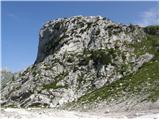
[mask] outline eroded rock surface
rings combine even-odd
[[[131,25],[124,25],[115,23],[110,20],[100,16],[74,16],[76,17],[58,19],[49,21],[41,28],[39,38],[39,42],[38,53],[37,58],[34,64],[22,72],[16,75],[14,80],[7,86],[1,90],[2,94],[2,105],[6,106],[27,107],[43,106],[46,107],[57,107],[61,106],[66,103],[76,100],[82,96],[93,91],[111,83],[122,78],[127,75],[134,73],[145,63],[149,61],[154,58],[154,54],[147,52],[145,46],[142,48],[136,46],[141,43],[148,39],[142,27]]]

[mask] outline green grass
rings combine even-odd
[[[157,25],[150,25],[152,26],[148,26],[144,28],[144,30],[147,34],[154,35],[158,35],[159,33],[159,26]]]
[[[159,50],[155,48],[158,47],[158,43],[159,41],[158,36],[152,35],[147,35],[147,39],[143,39],[141,42],[137,42],[137,43],[131,45],[131,47],[135,48],[135,51],[134,51],[137,56],[143,55],[144,54],[148,52],[148,53],[152,54],[156,54],[157,56],[157,50]]]
[[[158,62],[156,61],[152,61],[150,62],[145,64],[141,67],[137,73],[130,75],[127,76],[117,81],[112,82],[112,83],[94,91],[79,98],[78,101],[72,103],[72,105],[80,104],[92,103],[98,100],[106,101],[117,100],[121,98],[126,99],[129,97],[135,97],[138,95],[142,96],[143,100],[150,101],[154,102],[154,101],[158,100],[159,96],[159,87],[158,66]],[[145,96],[147,97],[144,97]]]

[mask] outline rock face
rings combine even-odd
[[[8,83],[14,79],[14,74],[11,72],[7,70],[1,70],[0,73],[1,78],[0,76],[0,82],[1,84],[0,89],[2,89],[8,84],[10,84]]]
[[[84,95],[102,87],[102,86],[110,84],[114,81],[116,81],[132,73],[135,73],[144,63],[149,62],[153,57],[154,59],[154,54],[149,53],[145,47],[141,48],[136,46],[143,43],[147,38],[146,34],[142,28],[138,26],[117,24],[106,18],[99,16],[90,16],[86,17],[82,16],[75,16],[75,17],[53,20],[48,22],[41,28],[40,32],[38,52],[37,58],[34,64],[26,69],[26,70],[17,74],[11,84],[7,86],[1,90],[3,103],[1,104],[5,106],[28,107],[42,106],[49,107],[57,107],[61,106],[66,103],[74,101]]]

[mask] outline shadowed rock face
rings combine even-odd
[[[138,26],[117,24],[108,19],[104,18],[100,16],[76,16],[71,18],[63,19],[59,19],[47,22],[40,30],[39,41],[38,53],[37,58],[34,64],[26,69],[25,71],[21,72],[15,76],[15,80],[9,85],[5,87],[2,91],[2,98],[4,106],[32,107],[36,106],[55,107],[61,106],[66,103],[76,100],[80,97],[95,90],[100,88],[105,85],[108,85],[117,80],[137,71],[143,64],[151,60],[155,55],[150,53],[145,49],[140,48],[136,46],[147,40],[147,36],[143,29]],[[139,50],[141,52],[136,52]]]

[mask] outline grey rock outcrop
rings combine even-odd
[[[12,105],[20,107],[32,107],[36,106],[53,107],[57,107],[77,99],[83,95],[101,87],[114,81],[118,80],[123,77],[137,71],[144,63],[149,61],[155,56],[149,53],[139,54],[138,55],[135,51],[137,48],[133,45],[141,43],[141,41],[146,39],[146,34],[143,29],[138,26],[117,24],[106,18],[99,16],[90,16],[86,17],[82,16],[77,16],[65,19],[65,18],[49,21],[42,27],[40,31],[40,35],[37,59],[33,65],[29,67],[24,71],[19,73],[15,78],[15,79],[12,83],[1,90],[2,98],[5,102],[3,104],[4,106],[8,106]]]
[[[14,74],[11,72],[7,70],[1,70],[0,73],[0,80],[1,86],[0,84],[0,89],[2,89],[10,83],[8,82],[11,82],[14,78]]]

